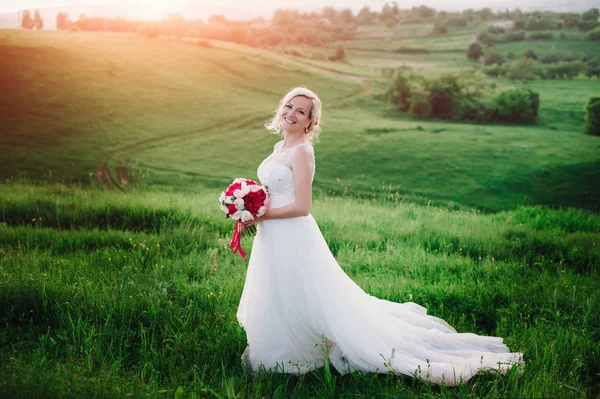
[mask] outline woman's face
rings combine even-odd
[[[282,122],[284,130],[289,133],[296,133],[300,132],[304,133],[306,127],[310,126],[312,121],[309,117],[312,106],[312,100],[303,96],[296,96],[291,99],[284,107],[282,115]]]

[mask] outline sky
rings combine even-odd
[[[182,0],[21,0],[13,1],[0,0],[0,13],[14,12],[23,9],[38,9],[52,7],[77,6],[96,6],[101,5],[118,6],[144,13],[151,18],[158,15],[163,15],[170,12],[181,11],[190,5],[208,5],[213,6],[224,5],[236,7],[245,7],[257,9],[275,9],[280,8],[306,10],[317,10],[327,5],[339,9],[348,7],[357,11],[366,4],[373,10],[380,10],[386,0],[298,0],[294,1],[284,0]],[[580,3],[592,6],[600,6],[600,0],[398,0],[397,2],[400,8],[409,8],[413,6],[424,4],[439,10],[457,10],[469,8],[480,9],[486,7],[490,7],[494,9],[513,9],[519,7],[525,10],[547,8],[541,5],[546,5],[555,10],[568,9],[575,3]]]

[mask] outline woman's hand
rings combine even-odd
[[[254,218],[254,219],[243,223],[244,228],[247,228],[253,225],[258,223],[263,220],[264,220],[265,216],[263,215],[262,217]]]

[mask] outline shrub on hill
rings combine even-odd
[[[404,67],[394,70],[389,70],[385,73],[391,82],[385,97],[403,112],[408,112],[418,118],[436,118],[450,120],[469,120],[483,123],[497,121],[513,123],[534,123],[537,119],[539,104],[539,95],[528,90],[513,89],[491,97],[491,86],[489,82],[481,72],[466,71],[458,75],[452,74],[446,74],[436,77],[428,78],[415,74],[409,67]],[[534,62],[531,60],[520,60],[524,62]]]
[[[506,73],[505,77],[514,81],[520,81],[524,83],[531,80],[535,79],[536,70],[535,65],[534,59],[530,58],[523,58],[515,61],[510,64]]]
[[[580,31],[587,32],[592,30],[599,26],[600,24],[598,21],[579,21],[577,25],[577,27]]]
[[[477,41],[487,44],[516,42],[525,40],[526,37],[524,32],[520,31],[508,31],[502,34],[493,34],[486,30],[479,33],[477,37]]]
[[[524,28],[526,30],[546,30],[553,29],[557,28],[557,21],[545,19],[537,18],[530,18],[525,21]]]
[[[311,59],[320,61],[324,61],[328,59],[327,54],[324,52],[320,50],[316,50],[318,51],[314,51],[311,56]]]
[[[432,114],[432,108],[431,104],[429,100],[429,93],[422,91],[416,91],[411,94],[409,112],[413,115],[417,117],[426,118],[430,118]]]
[[[501,77],[502,77],[506,74],[507,70],[506,66],[504,65],[492,64],[494,65],[487,66],[483,68],[483,72],[488,76],[496,78]]]
[[[581,18],[584,20],[598,21],[600,17],[600,10],[597,8],[592,8],[587,11],[583,13],[582,12]]]
[[[343,44],[338,44],[336,47],[335,53],[333,56],[329,57],[329,60],[334,61],[338,61],[342,62],[346,61],[346,55],[345,48]]]
[[[492,26],[494,25],[487,27],[487,31],[492,34],[503,34],[507,31],[506,30],[504,27],[498,26]]]
[[[500,65],[504,64],[505,60],[503,55],[498,52],[489,52],[485,57],[485,64],[486,66],[493,65],[495,64]]]
[[[475,61],[479,60],[482,55],[483,57],[483,50],[480,44],[475,42],[470,44],[467,50],[467,57],[471,60]]]
[[[431,107],[431,115],[436,118],[447,119],[451,119],[455,113],[461,100],[462,94],[461,92],[462,88],[457,75],[444,74],[438,77],[431,78],[427,82],[426,87],[429,94],[429,103]]]
[[[533,60],[537,60],[537,56],[533,50],[528,49],[524,49],[522,52],[522,57],[524,58],[528,58]]]
[[[587,62],[585,74],[589,77],[595,77],[600,78],[600,59],[595,59]]]
[[[492,105],[495,115],[494,120],[515,123],[535,123],[537,119],[539,106],[539,95],[530,90],[514,88],[498,93],[492,100]]]
[[[542,78],[554,80],[559,79],[572,79],[576,77],[581,73],[585,71],[586,66],[584,62],[580,60],[575,61],[567,62],[562,62],[554,64],[550,64],[545,67],[540,73]]]
[[[591,40],[600,40],[600,27],[597,27],[588,33],[588,39]]]
[[[528,35],[528,39],[531,40],[549,40],[553,39],[553,35],[552,32],[533,32]]]
[[[145,37],[152,38],[157,38],[160,34],[160,26],[156,23],[146,23],[139,28],[138,33],[143,36]]]
[[[576,59],[572,55],[561,53],[551,53],[543,56],[540,61],[545,64],[549,64],[556,63],[563,61],[572,61]]]
[[[390,69],[383,71],[391,81],[391,84],[388,90],[384,96],[388,101],[397,106],[400,110],[405,112],[408,111],[411,106],[411,85],[409,82],[413,80],[412,68],[403,66],[396,69],[397,70]]]
[[[600,136],[600,96],[596,95],[594,96],[590,96],[587,101],[585,107],[585,128],[587,133],[593,135]]]
[[[513,42],[521,41],[525,40],[525,32],[510,31],[500,36],[499,41],[500,43]]]

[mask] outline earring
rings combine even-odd
[[[308,133],[308,127],[305,127],[304,132],[307,133]]]

